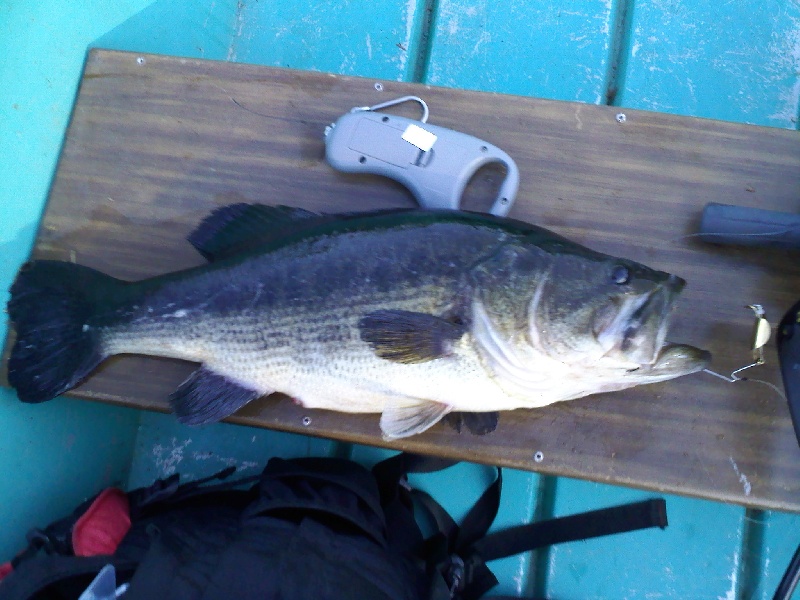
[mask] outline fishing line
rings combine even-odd
[[[731,376],[727,376],[708,369],[703,369],[703,372],[723,380],[729,383],[744,382],[750,382],[759,383],[767,386],[774,390],[784,401],[788,401],[784,393],[777,385],[765,380],[752,378],[743,378],[734,375],[743,370],[757,365],[760,363],[754,363],[752,364],[738,369],[731,374]]]

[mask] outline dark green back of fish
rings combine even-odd
[[[283,210],[255,205],[247,207],[237,219],[226,221],[221,233],[211,236],[208,220],[197,229],[205,234],[189,238],[213,262],[208,265],[143,282],[142,290],[146,297],[132,319],[146,316],[148,309],[170,313],[177,306],[183,308],[200,307],[206,311],[224,312],[280,305],[301,305],[349,302],[366,293],[373,295],[416,293],[421,287],[458,285],[465,272],[511,240],[530,242],[545,249],[549,243],[569,243],[549,232],[517,221],[464,212],[403,210],[344,215],[314,216],[301,211],[298,216],[288,218]],[[276,210],[282,211],[276,223],[270,220]]]

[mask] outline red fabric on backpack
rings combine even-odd
[[[14,570],[10,561],[0,564],[0,581]]]
[[[110,555],[114,553],[131,526],[128,496],[123,491],[116,488],[108,488],[101,493],[74,525],[72,533],[72,543],[74,554],[80,556]]]

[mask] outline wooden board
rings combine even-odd
[[[796,212],[800,182],[800,138],[794,132],[627,110],[624,123],[615,118],[620,109],[472,92],[385,81],[381,92],[372,80],[244,65],[97,50],[91,52],[33,256],[71,260],[125,279],[140,279],[202,263],[184,237],[211,208],[237,201],[284,203],[327,212],[413,205],[412,197],[400,186],[384,178],[337,174],[323,161],[323,128],[349,109],[413,93],[430,103],[432,123],[465,131],[499,145],[516,159],[523,179],[512,217],[539,224],[598,250],[634,259],[683,276],[689,283],[672,322],[671,339],[706,347],[715,354],[714,368],[726,374],[748,362],[752,314],[743,306],[759,301],[774,321],[800,296],[800,272],[796,259],[786,252],[708,246],[691,237],[704,204],[712,201]],[[564,403],[542,409],[503,414],[496,432],[479,438],[439,425],[422,435],[389,445],[380,439],[377,417],[304,410],[285,398],[271,397],[254,402],[230,419],[235,422],[564,475],[770,508],[800,511],[800,454],[785,401],[767,386],[749,382],[729,384],[703,373],[673,381]],[[185,363],[141,357],[119,357],[109,361],[72,396],[165,411],[167,396],[194,367]],[[502,175],[486,169],[469,185],[467,207],[486,206]],[[775,346],[769,345],[766,364],[751,375],[779,384]]]

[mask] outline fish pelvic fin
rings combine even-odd
[[[453,343],[462,337],[466,331],[466,327],[460,323],[455,323],[434,315],[400,310],[380,310],[367,315],[358,322],[361,339],[370,345],[378,357],[399,363],[410,364],[426,362],[446,355],[451,352]]]
[[[423,432],[433,426],[452,410],[451,406],[433,401],[409,398],[398,398],[388,401],[381,416],[380,423],[382,435],[385,440],[393,440],[407,437]]]
[[[16,340],[8,361],[8,380],[22,402],[36,403],[48,400],[78,385],[105,358],[99,329],[92,324],[95,315],[124,294],[125,283],[87,267],[66,262],[41,260],[27,263],[20,270],[11,288],[7,309],[16,333]]]
[[[453,412],[447,415],[443,420],[460,434],[463,426],[472,434],[477,435],[485,435],[496,430],[499,420],[499,411],[475,413],[469,412]]]
[[[170,404],[180,423],[191,425],[200,425],[217,422],[231,415],[251,401],[265,394],[243,386],[214,371],[203,365],[185,380],[170,397]]]

